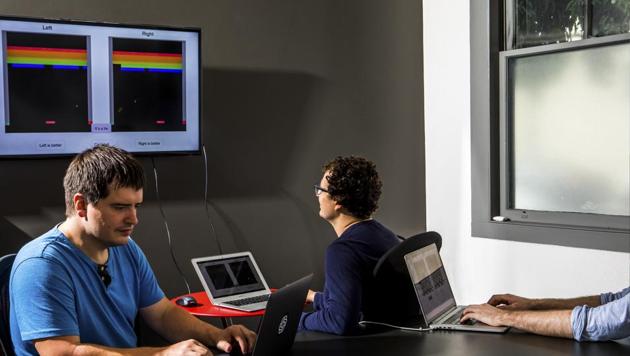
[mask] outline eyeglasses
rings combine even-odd
[[[314,185],[315,193],[316,196],[320,196],[322,192],[330,193],[329,192],[327,189],[323,188],[322,187],[318,185]]]
[[[97,265],[97,272],[100,278],[104,284],[106,288],[110,285],[112,279],[110,275],[107,271],[107,264]]]

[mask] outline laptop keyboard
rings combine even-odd
[[[264,295],[234,300],[229,302],[225,302],[225,304],[231,304],[229,305],[239,306],[253,304],[263,302],[268,300],[270,295],[271,294],[264,294]]]
[[[463,322],[460,322],[461,317],[463,313],[464,308],[462,308],[456,312],[448,319],[444,322],[444,324],[467,325],[472,325],[476,323],[476,320],[472,320],[470,319]]]

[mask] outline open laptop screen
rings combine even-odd
[[[202,261],[198,261],[197,264],[202,275],[208,286],[213,297],[218,298],[232,295],[264,290],[265,286],[262,280],[248,255],[242,256],[211,260]]]
[[[431,244],[427,246],[405,255],[405,261],[407,265],[421,309],[427,323],[431,322],[448,310],[456,305],[456,303],[444,268],[438,251],[435,244]]]

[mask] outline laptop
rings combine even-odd
[[[296,334],[301,314],[303,310],[307,294],[313,275],[310,274],[278,290],[271,295],[267,303],[267,307],[257,331],[257,339],[251,356],[281,355],[289,351],[293,344]],[[232,355],[241,355],[239,346],[234,345]],[[221,355],[217,350],[212,350],[216,356]]]
[[[211,302],[215,305],[248,312],[265,309],[271,292],[250,251],[230,254],[197,258],[193,258],[191,261]]]
[[[476,321],[471,321],[463,324],[459,322],[462,313],[466,306],[457,306],[449,281],[436,245],[433,243],[418,250],[408,253],[404,257],[419,304],[421,313],[423,317],[424,328],[439,330],[458,330],[502,333],[508,330],[508,327],[495,327]]]

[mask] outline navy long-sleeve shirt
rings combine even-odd
[[[328,246],[325,257],[325,284],[323,293],[316,293],[313,304],[314,312],[302,313],[299,330],[313,330],[342,335],[351,333],[356,329],[361,318],[363,296],[373,282],[372,272],[377,262],[387,251],[400,242],[397,236],[384,226],[375,220],[367,220],[352,225],[337,239]]]

